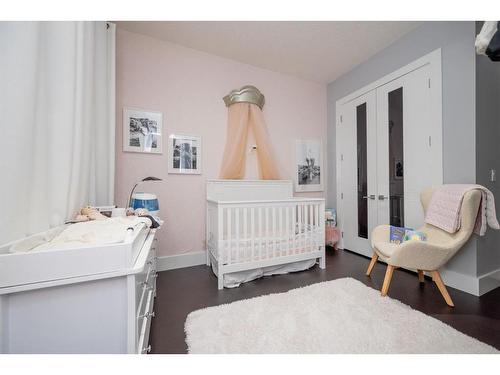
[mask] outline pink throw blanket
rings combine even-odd
[[[475,224],[474,232],[482,236],[486,231],[487,225],[494,229],[500,229],[500,226],[497,220],[495,207],[494,196],[488,189],[480,185],[470,184],[450,184],[448,185],[443,185],[434,191],[426,213],[425,222],[450,233],[454,233],[460,229],[460,211],[464,194],[469,191],[475,189],[480,190],[482,194],[482,198]]]

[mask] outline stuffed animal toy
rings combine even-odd
[[[91,220],[103,220],[108,219],[105,215],[101,214],[98,210],[90,206],[85,206],[87,207],[82,208],[79,213],[75,216],[74,222],[83,222]]]

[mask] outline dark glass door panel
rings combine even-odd
[[[401,87],[388,93],[388,112],[389,124],[388,128],[389,134],[389,184],[390,214],[390,224],[396,226],[404,226],[404,177],[403,122],[403,88]]]
[[[357,193],[358,215],[358,236],[364,238],[368,239],[368,209],[367,168],[367,104],[364,103],[356,107],[357,146]]]

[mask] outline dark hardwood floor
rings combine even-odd
[[[380,290],[385,272],[385,265],[380,263],[376,265],[371,277],[366,277],[365,272],[370,259],[348,251],[327,249],[327,268],[321,271],[318,266],[306,271],[290,274],[267,277],[244,284],[238,288],[217,290],[217,280],[210,268],[204,265],[168,271],[160,272],[157,281],[158,290],[155,305],[156,316],[152,321],[151,338],[152,353],[186,353],[184,326],[185,319],[190,312],[202,308],[273,293],[277,293],[319,282],[345,277],[351,277],[361,281],[366,285]],[[500,349],[500,287],[479,298],[452,288],[447,288],[456,306],[452,309],[446,305],[435,285],[427,277],[424,285],[420,285],[416,274],[402,270],[396,270],[389,291],[389,296],[442,321],[462,332]]]

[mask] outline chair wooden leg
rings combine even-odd
[[[374,253],[369,264],[368,268],[366,272],[366,276],[370,276],[373,269],[378,259],[378,255]]]
[[[454,307],[454,304],[442,280],[438,271],[437,270],[431,272],[434,281],[447,304],[451,307]]]
[[[388,265],[387,268],[383,284],[382,288],[381,293],[382,296],[386,296],[389,289],[389,288],[393,274],[394,271],[396,267],[391,265]]]
[[[425,279],[424,276],[424,272],[422,270],[418,270],[418,278],[420,283],[424,283]]]

